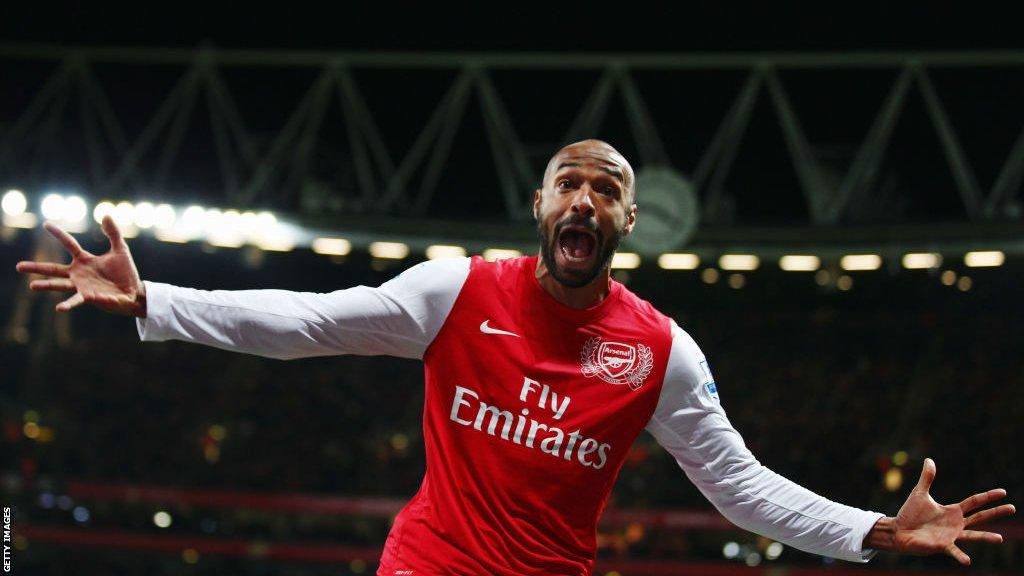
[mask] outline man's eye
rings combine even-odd
[[[607,186],[602,189],[603,193],[610,196],[616,195],[615,194],[617,190],[614,186]]]
[[[566,179],[561,180],[556,183],[557,187],[561,189],[568,188],[570,185],[570,181]]]

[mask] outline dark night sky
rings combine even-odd
[[[382,2],[362,3],[276,3],[272,6],[231,3],[211,10],[216,3],[194,5],[175,3],[174,9],[142,3],[126,8],[102,8],[102,3],[28,4],[9,2],[2,8],[0,31],[3,42],[22,42],[186,46],[206,41],[225,47],[307,48],[353,50],[711,51],[802,50],[1002,49],[1024,47],[1019,31],[1012,25],[1017,19],[975,3],[956,9],[952,3],[846,3],[772,2],[770,7],[716,2],[628,3],[629,11],[595,3],[559,4],[557,8],[527,2],[458,4]]]

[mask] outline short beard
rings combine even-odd
[[[541,245],[541,252],[543,261],[548,271],[557,282],[569,288],[581,288],[591,283],[604,270],[609,267],[612,259],[621,241],[626,235],[625,229],[617,230],[615,234],[605,241],[602,232],[595,228],[587,219],[577,216],[569,216],[554,226],[553,237],[549,237],[542,223],[538,221],[537,230]],[[555,257],[556,244],[561,230],[568,225],[578,225],[583,226],[594,232],[596,239],[595,249],[600,251],[591,269],[580,272],[567,273],[558,267]]]

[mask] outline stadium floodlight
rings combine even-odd
[[[406,244],[397,242],[374,242],[369,245],[369,251],[371,255],[376,258],[391,259],[403,259],[408,255],[409,249]]]
[[[519,250],[502,248],[491,248],[483,251],[482,256],[484,260],[493,262],[500,259],[515,258],[521,256],[522,254]]]
[[[255,234],[259,228],[259,222],[256,213],[252,211],[246,211],[240,214],[238,226],[241,232],[245,235],[250,236]]]
[[[15,215],[4,214],[2,220],[4,226],[14,228],[33,229],[38,223],[38,219],[36,215],[30,212],[23,212],[23,213]]]
[[[935,253],[906,253],[902,259],[902,265],[908,269],[928,269],[935,268],[941,265],[942,261],[942,255]]]
[[[122,227],[126,227],[134,224],[135,206],[131,203],[123,200],[116,205],[113,211],[112,216],[116,224]]]
[[[227,231],[222,229],[223,212],[217,208],[207,208],[202,216],[201,223],[203,232],[208,235],[215,234],[222,234]]]
[[[288,236],[271,235],[271,236],[258,239],[255,244],[259,249],[266,251],[288,252],[294,249],[295,243]]]
[[[111,201],[102,201],[95,206],[93,210],[93,218],[97,223],[101,223],[104,217],[109,214],[114,214],[115,206]]]
[[[292,236],[286,229],[281,226],[276,226],[258,234],[254,244],[260,249],[268,251],[273,251],[286,252],[294,249],[295,242]]]
[[[213,246],[227,248],[239,248],[245,243],[243,238],[239,234],[226,231],[213,231],[207,234],[206,239],[209,244]]]
[[[867,271],[876,270],[881,267],[882,261],[881,255],[873,254],[854,254],[841,257],[840,264],[841,268],[847,271]]]
[[[266,250],[274,252],[289,252],[295,249],[295,237],[289,225],[278,223],[269,228],[258,231],[248,241],[261,250]],[[243,237],[241,225],[242,217],[237,210],[227,210],[224,214],[224,230],[228,233]]]
[[[812,255],[784,255],[779,262],[780,268],[785,271],[816,271],[820,266],[820,261],[819,257]]]
[[[71,195],[66,197],[56,193],[50,193],[45,196],[40,205],[40,211],[45,219],[59,221],[63,227],[72,232],[79,232],[85,229],[85,220],[88,210],[84,200],[80,196]],[[9,216],[4,222],[13,225],[18,223],[10,222]]]
[[[88,209],[85,201],[82,197],[75,195],[70,195],[64,199],[61,220],[70,223],[79,223],[84,222],[88,213]]]
[[[11,189],[6,192],[0,201],[0,207],[5,215],[12,216],[18,216],[24,213],[27,207],[27,199],[21,191],[15,189]]]
[[[627,252],[617,252],[613,257],[611,264],[611,269],[634,269],[639,267],[641,260],[639,254]]]
[[[341,256],[349,254],[351,250],[351,244],[348,240],[340,238],[333,238],[321,237],[315,239],[312,243],[312,248],[315,253],[326,255]]]
[[[63,196],[55,193],[50,193],[43,198],[40,205],[40,210],[44,218],[48,220],[62,220],[64,213],[64,204],[65,200]]]
[[[177,243],[186,243],[200,236],[203,230],[203,224],[205,220],[205,208],[197,205],[192,205],[185,209],[180,218],[177,217],[176,210],[168,204],[162,204],[156,207],[154,214],[155,237],[161,241]]]
[[[155,206],[149,202],[140,202],[135,207],[133,215],[133,223],[139,228],[144,229],[148,229],[154,226],[156,217],[156,213]]]
[[[658,260],[658,264],[660,268],[668,270],[692,270],[697,268],[700,263],[699,255],[687,253],[666,253],[659,256]]]
[[[275,215],[268,211],[264,211],[256,214],[256,222],[259,229],[267,229],[277,224],[277,219]]]
[[[245,235],[242,224],[241,215],[237,210],[230,209],[223,212],[222,216],[219,223],[220,227],[229,232]],[[262,231],[264,235],[268,234],[270,229]]]
[[[157,230],[168,230],[174,227],[176,220],[176,212],[173,206],[165,203],[157,205],[154,211],[154,225]]]
[[[205,211],[204,207],[197,205],[191,205],[183,212],[180,224],[182,229],[196,235],[202,230],[205,217]]]
[[[186,243],[193,239],[193,235],[189,233],[180,226],[175,226],[168,228],[157,228],[154,234],[157,239],[161,241],[181,244]]]
[[[239,230],[228,224],[232,217],[217,208],[207,208],[200,217],[202,232],[205,236],[208,243],[216,247],[238,248],[245,244],[246,239]],[[235,220],[239,219],[236,211]]]
[[[975,251],[966,253],[964,259],[966,266],[971,267],[994,267],[1001,266],[1005,260],[1005,254],[1001,251]]]
[[[719,267],[724,270],[735,271],[751,271],[759,268],[760,260],[756,255],[746,254],[724,254],[719,259]]]
[[[425,253],[428,259],[463,257],[466,255],[466,251],[462,246],[448,245],[432,245],[427,247]]]

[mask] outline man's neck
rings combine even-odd
[[[542,256],[538,255],[535,275],[542,288],[555,299],[569,307],[577,309],[586,309],[601,303],[608,295],[610,291],[610,284],[609,271],[606,267],[593,281],[586,285],[578,288],[568,287],[556,280],[550,273],[545,264]]]

